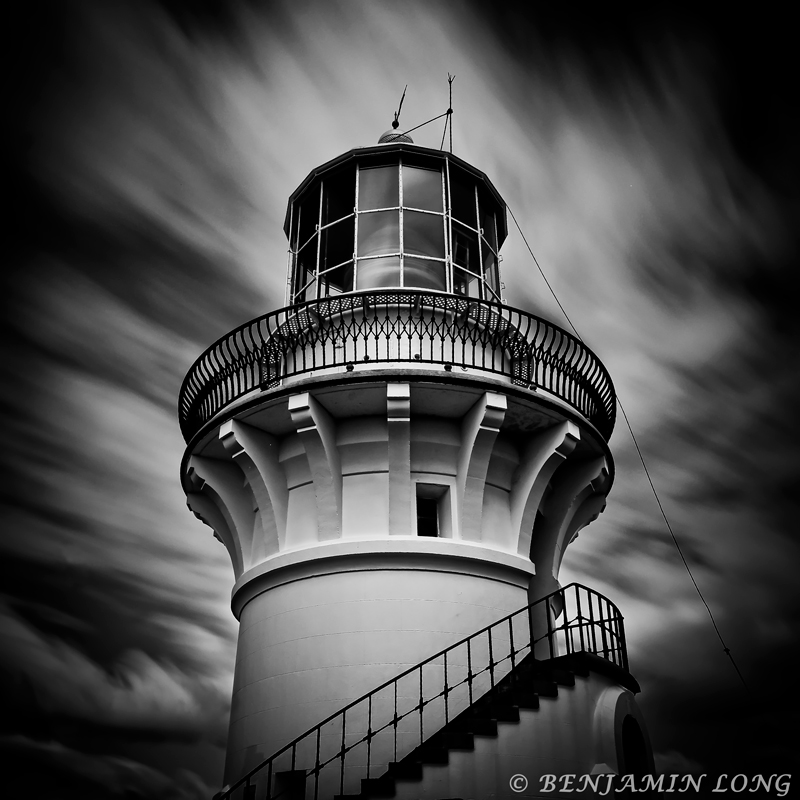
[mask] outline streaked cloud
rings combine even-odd
[[[410,85],[401,120],[410,127],[447,109],[447,72],[455,73],[454,147],[457,154],[487,172],[511,207],[576,328],[608,366],[685,554],[749,683],[757,686],[797,643],[797,420],[797,327],[785,310],[797,254],[789,216],[774,185],[740,157],[723,112],[715,44],[670,34],[636,61],[610,48],[600,68],[577,45],[538,33],[535,21],[502,39],[478,5],[331,2],[230,6],[222,22],[197,21],[198,11],[144,1],[139,4],[63,4],[62,51],[29,114],[30,148],[26,161],[35,214],[8,269],[2,397],[9,423],[2,457],[9,474],[3,508],[3,667],[17,696],[2,748],[77,780],[169,798],[206,796],[220,772],[236,632],[228,607],[232,572],[224,550],[186,509],[177,476],[182,449],[174,407],[185,370],[208,344],[240,322],[283,304],[287,245],[281,229],[287,197],[313,167],[357,145],[370,144],[389,126],[404,84]],[[660,762],[671,770],[714,769],[741,728],[767,730],[747,762],[780,765],[788,741],[784,709],[736,708],[741,690],[662,523],[622,419],[612,440],[618,476],[606,511],[569,549],[563,578],[585,581],[613,598],[626,614],[631,654]],[[512,224],[501,268],[515,304],[565,323]],[[442,133],[439,122],[414,134],[418,143],[438,148]],[[152,741],[173,758],[164,765]],[[113,731],[101,748],[98,731]]]

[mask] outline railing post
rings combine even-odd
[[[516,655],[514,643],[513,624],[513,617],[509,617],[508,621],[509,625],[510,658],[512,667],[512,671],[516,666]]]
[[[424,704],[423,699],[423,668],[421,663],[419,669],[419,716],[420,745],[424,740],[423,715]]]
[[[367,736],[367,778],[369,779],[371,775],[371,751],[372,729],[372,694],[370,694],[368,698],[368,713]]]
[[[317,727],[316,746],[315,771],[314,800],[318,800],[319,792],[319,778],[321,769],[320,764],[321,729],[321,726]]]
[[[578,627],[580,643],[582,652],[586,650],[584,638],[584,620],[581,605],[581,594],[580,587],[575,586],[575,591],[577,614]]]
[[[470,706],[472,706],[474,701],[473,696],[473,675],[472,668],[471,645],[471,639],[467,639],[467,644],[468,675],[467,677]]]
[[[488,643],[489,665],[491,687],[494,688],[495,684],[494,667],[493,649],[492,628],[488,628]]]
[[[340,771],[340,795],[344,795],[344,781],[345,769],[346,747],[346,709],[342,714],[342,727]]]
[[[394,761],[397,762],[397,739],[398,717],[397,712],[398,708],[397,701],[397,681],[394,681],[393,688],[394,686],[394,716],[393,720],[394,734]]]
[[[604,612],[607,611],[607,603],[603,600],[599,600],[600,617],[601,637],[603,644],[603,657],[608,660],[608,655],[611,653],[608,634],[606,627],[608,620]]]
[[[624,624],[624,619],[621,614],[618,614],[619,621],[620,641],[621,666],[627,671],[629,671],[629,665],[628,661],[625,631]]]
[[[444,702],[445,720],[445,724],[449,724],[449,700],[448,696],[449,692],[448,681],[448,670],[447,653],[445,650],[444,657]]]
[[[527,616],[529,631],[529,644],[531,657],[536,660],[535,644],[536,644],[534,632],[533,615],[533,604],[529,604],[527,611]]]
[[[559,595],[561,604],[563,619],[561,626],[564,632],[564,654],[569,656],[574,650],[574,638],[575,626],[574,621],[570,617],[570,610],[568,607],[568,595],[566,589],[559,589]]]

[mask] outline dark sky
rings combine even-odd
[[[409,128],[447,109],[447,71],[454,73],[454,152],[486,172],[509,204],[575,326],[609,368],[679,541],[750,690],[744,690],[676,553],[621,419],[611,442],[618,472],[606,512],[570,548],[561,579],[583,581],[612,598],[626,615],[631,663],[660,767],[667,772],[793,772],[797,740],[799,444],[797,75],[793,24],[773,12],[726,19],[672,11],[582,10],[560,4],[368,2],[221,3],[26,2],[8,20],[14,54],[7,98],[9,224],[2,289],[3,533],[0,546],[0,667],[3,675],[0,756],[14,775],[37,774],[41,796],[203,798],[220,786],[237,625],[228,608],[233,574],[225,551],[186,509],[177,473],[183,449],[175,414],[181,378],[206,346],[236,325],[283,303],[287,245],[281,228],[287,197],[311,168],[354,146],[372,144],[388,126],[406,83],[402,120]],[[566,324],[512,224],[502,266],[509,303]],[[439,124],[418,131],[417,143],[438,148]]]

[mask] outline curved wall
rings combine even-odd
[[[329,715],[417,663],[525,605],[532,566],[527,562],[496,564],[478,547],[473,558],[463,552],[470,547],[437,541],[427,554],[414,552],[407,541],[393,553],[356,551],[315,562],[320,574],[304,575],[303,562],[264,572],[242,582],[234,604],[251,594],[242,604],[225,779],[229,783]],[[417,674],[400,684],[400,692],[416,700]],[[441,669],[432,665],[423,678],[441,682]],[[456,658],[450,668],[460,668]]]

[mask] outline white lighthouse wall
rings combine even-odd
[[[342,522],[348,538],[356,538],[389,535],[389,495],[388,474],[370,474],[349,475],[343,476],[343,507]]]
[[[429,566],[404,564],[405,569],[360,568],[358,560],[329,574],[293,579],[254,596],[241,611],[225,781],[232,781],[332,713],[424,659],[525,605],[530,572],[510,570],[502,577],[481,576],[462,560],[431,557]],[[416,675],[401,687],[401,692],[416,692]],[[441,681],[441,675],[425,673],[426,680]],[[495,643],[500,650],[504,645],[502,632]],[[351,721],[355,729],[358,712]]]

